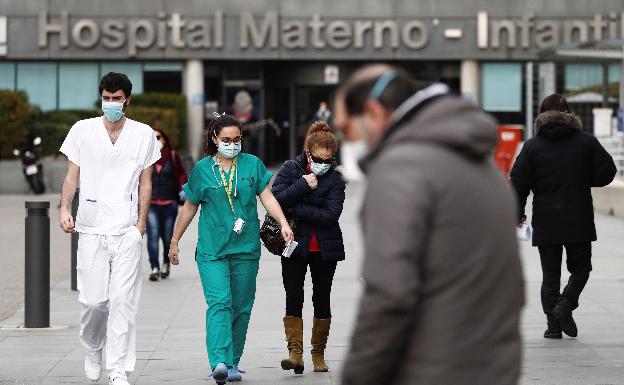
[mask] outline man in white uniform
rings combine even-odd
[[[140,266],[142,243],[151,196],[152,165],[160,158],[160,150],[153,130],[147,125],[125,118],[124,113],[130,102],[132,85],[126,74],[109,73],[101,79],[99,88],[104,116],[79,121],[70,130],[60,150],[68,159],[68,168],[62,191],[60,214],[61,227],[66,232],[80,232],[78,248],[77,274],[81,317],[80,340],[86,350],[85,371],[87,378],[93,381],[99,380],[102,368],[102,349],[106,343],[106,362],[110,385],[128,385],[126,372],[133,372],[136,360],[135,349],[135,321],[140,294],[141,279]],[[79,210],[75,223],[70,211],[78,180],[80,180]]]

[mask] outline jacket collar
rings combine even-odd
[[[558,111],[546,111],[546,112],[539,114],[535,121],[534,126],[534,130],[537,136],[542,132],[545,127],[557,125],[569,127],[575,131],[582,131],[582,123],[579,118],[575,115],[571,113],[562,112]]]

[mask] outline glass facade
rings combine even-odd
[[[63,109],[90,109],[94,107],[99,98],[98,92],[99,72],[98,63],[59,63],[59,99],[58,108]]]
[[[584,91],[601,93],[603,77],[603,68],[602,64],[594,63],[585,63],[581,64],[565,64],[565,90],[566,94],[572,94],[582,92]]]
[[[57,109],[58,83],[58,67],[57,63],[17,63],[17,89],[26,92],[31,103],[39,106],[43,111]]]
[[[31,103],[38,106],[44,111],[59,109],[91,109],[97,107],[99,98],[98,91],[99,79],[108,72],[120,72],[128,75],[133,85],[132,94],[139,94],[145,91],[144,82],[147,73],[148,80],[154,78],[158,84],[163,78],[162,74],[169,75],[167,79],[180,84],[168,85],[170,88],[157,87],[152,91],[159,92],[181,92],[181,80],[183,65],[178,62],[155,62],[151,63],[133,62],[0,62],[0,89],[19,90],[26,92]]]
[[[5,89],[14,90],[15,86],[15,63],[11,62],[0,62],[0,89]]]
[[[518,63],[482,63],[482,70],[481,82],[482,94],[482,103],[484,110],[494,112],[517,112],[522,111],[522,96],[523,92],[522,85],[523,76],[522,71],[522,64]]]
[[[622,66],[619,62],[618,64],[613,64],[609,65],[608,70],[608,90],[609,98],[614,98],[619,99],[620,94],[620,90],[619,83],[621,78]]]

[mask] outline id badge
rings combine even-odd
[[[245,221],[241,218],[237,218],[234,224],[233,231],[239,235],[242,233],[245,225]]]

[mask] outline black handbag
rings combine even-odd
[[[260,230],[260,238],[269,252],[275,255],[281,256],[286,246],[286,244],[281,233],[281,227],[275,219],[267,213]],[[288,222],[294,234],[296,227],[296,223],[295,219],[289,219]]]

